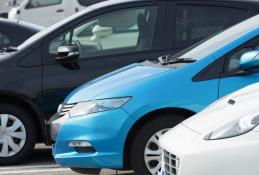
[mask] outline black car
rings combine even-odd
[[[43,29],[43,27],[35,25],[28,23],[15,20],[9,20],[0,18],[0,50],[6,47],[13,46],[17,46],[24,42],[27,39],[33,35],[37,33]]]
[[[30,154],[36,142],[43,142],[51,144],[46,127],[46,123],[70,91],[80,85],[99,76],[126,65],[146,59],[155,59],[159,56],[174,53],[258,13],[259,7],[259,1],[250,0],[158,0],[111,0],[94,5],[52,26],[33,36],[17,48],[7,50],[1,55],[0,62],[0,101],[0,164],[8,164],[19,163]]]

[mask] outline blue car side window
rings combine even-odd
[[[227,71],[230,72],[238,71],[240,69],[239,64],[240,59],[242,55],[246,52],[251,51],[254,49],[252,48],[243,48],[235,52],[231,55],[230,55],[228,64]]]
[[[246,52],[254,50],[259,50],[259,37],[257,37],[249,41],[233,51],[225,57],[227,58],[226,64],[226,68],[225,72],[236,72],[240,70],[240,64],[239,64],[241,56]]]

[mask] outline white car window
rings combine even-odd
[[[36,8],[48,6],[53,5],[61,4],[62,2],[62,0],[30,0],[26,7],[26,8],[30,9],[31,8]]]
[[[104,1],[105,0],[77,0],[80,5],[82,6],[86,6],[86,7],[94,4],[97,3]]]

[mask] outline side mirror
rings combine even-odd
[[[69,46],[60,46],[58,49],[58,56],[55,60],[59,63],[68,63],[75,62],[79,59],[80,53],[79,48],[77,46],[71,45],[67,45]]]
[[[256,51],[250,51],[245,53],[241,56],[240,63],[240,68],[245,71],[248,71],[254,69],[259,68],[259,50],[254,50]]]

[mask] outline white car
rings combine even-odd
[[[11,19],[21,20],[40,25],[47,27],[81,10],[90,5],[103,1],[104,0],[23,0],[22,2],[18,4],[9,11],[8,18]]]
[[[160,145],[163,149],[162,164],[162,174],[165,175],[259,175],[259,125],[259,83],[249,86],[221,99],[208,107],[200,113],[188,119],[165,134],[160,139]]]

